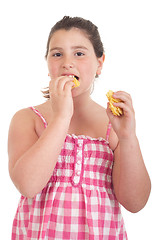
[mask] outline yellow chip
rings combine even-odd
[[[71,87],[73,88],[78,87],[80,86],[80,82],[75,78],[77,77],[73,77],[73,81],[75,85],[76,86]]]
[[[114,102],[118,103],[116,102],[121,102],[121,100],[119,99],[115,99],[112,97],[113,93],[113,91],[111,90],[109,90],[106,95],[108,99],[109,103],[109,107],[114,115],[117,116],[119,116],[123,114],[123,112],[121,108],[117,107],[116,108],[113,104]]]

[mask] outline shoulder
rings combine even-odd
[[[43,124],[41,119],[36,115],[30,107],[19,110],[15,113],[12,118],[10,123],[8,135],[8,148],[9,152],[15,152],[10,149],[16,149],[20,148],[22,149],[31,144],[35,142],[39,137],[44,128],[44,124]]]
[[[31,109],[28,108],[22,109],[16,112],[12,118],[11,121],[9,129],[9,140],[14,140],[11,142],[13,142],[20,137],[21,137],[25,135],[26,138],[26,134],[31,132],[35,132],[34,129],[35,124],[34,117],[33,117]]]
[[[17,160],[23,154],[38,140],[38,136],[35,130],[35,122],[31,109],[27,108],[19,110],[15,113],[11,121],[8,134],[8,146],[9,166],[9,171],[11,171]]]
[[[31,109],[29,108],[26,108],[22,109],[16,112],[12,118],[11,123],[12,124],[16,124],[20,125],[27,122],[28,124],[28,122],[33,123],[34,121],[33,115]]]
[[[20,130],[25,129],[22,131],[27,130],[34,130],[36,132],[37,127],[41,126],[42,129],[43,124],[41,119],[37,116],[31,108],[32,107],[27,107],[29,108],[25,108],[18,111],[14,114],[11,120],[10,127],[11,130],[15,130],[22,129]],[[35,110],[36,109],[43,112],[44,104],[40,104],[42,105],[35,106]]]
[[[21,125],[22,124],[28,123],[29,124],[35,124],[37,117],[37,116],[32,109],[32,107],[27,107],[29,108],[25,108],[18,111],[14,114],[12,118],[11,123],[16,123]],[[34,107],[36,108],[35,109],[39,110],[38,109],[38,108],[40,109],[42,104]]]

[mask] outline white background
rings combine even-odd
[[[76,16],[81,16],[94,22],[98,27],[105,47],[106,57],[103,71],[101,77],[97,80],[94,92],[92,96],[97,102],[106,107],[106,99],[105,94],[109,89],[116,90],[123,90],[128,92],[132,95],[134,106],[136,112],[137,132],[145,162],[151,178],[152,184],[152,192],[146,207],[140,212],[136,214],[129,213],[123,208],[123,213],[129,240],[145,240],[158,239],[158,228],[159,202],[158,145],[159,124],[158,97],[159,63],[159,8],[157,0],[135,0],[131,1],[127,0],[102,0],[95,1],[81,0],[77,1],[73,0],[62,1],[38,0],[29,0],[25,1],[21,0],[6,0],[0,3],[0,115],[0,205],[0,238],[6,240],[10,239],[12,223],[20,196],[9,178],[8,169],[7,144],[7,139],[9,124],[12,117],[15,112],[22,108],[42,103],[44,101],[40,90],[48,85],[49,81],[47,67],[44,57],[46,48],[46,44],[50,29],[53,25],[65,15]]]

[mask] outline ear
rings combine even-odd
[[[97,60],[98,62],[98,66],[96,74],[99,75],[101,74],[101,71],[103,67],[103,65],[105,58],[105,54],[103,53],[102,57],[98,58]]]

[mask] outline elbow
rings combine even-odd
[[[143,188],[138,189],[134,188],[129,191],[125,189],[124,190],[124,191],[116,191],[115,194],[118,201],[125,209],[132,213],[136,213],[140,211],[144,208],[148,201],[151,191],[151,182],[149,181],[148,183],[143,186]]]
[[[120,202],[121,205],[128,211],[132,213],[137,213],[143,209],[145,207],[146,203],[144,204],[134,203],[134,201],[131,205],[131,203],[127,203],[123,202],[125,203]]]
[[[17,189],[19,190],[20,194],[27,198],[31,198],[30,199],[34,198],[37,194],[37,193],[30,190],[31,189],[26,189],[25,187],[19,186]]]
[[[31,198],[33,198],[39,193],[42,191],[45,186],[44,184],[42,185],[40,181],[36,180],[35,182],[35,178],[25,173],[27,172],[25,171],[14,168],[9,168],[9,174],[12,181],[15,186],[19,192],[19,193],[25,197],[33,199]]]
[[[14,174],[10,174],[10,177],[13,183],[19,192],[19,193],[25,197],[30,198],[34,198],[38,192],[36,191],[35,190],[33,184],[31,187],[29,184],[28,185],[24,179],[21,179],[20,181],[14,176],[12,175]]]
[[[40,191],[40,190],[36,188],[38,187],[33,185],[35,184],[29,184],[25,181],[21,181],[19,185],[17,185],[17,188],[22,195],[28,198],[32,198],[31,199],[35,197]]]
[[[137,213],[143,209],[147,203],[148,201],[151,190],[151,187],[148,192],[147,192],[143,195],[139,195],[131,197],[132,198],[119,199],[119,203],[127,210],[132,213]]]
[[[22,183],[17,184],[19,183],[14,182],[15,187],[16,187],[20,194],[27,198],[34,198],[35,197],[37,193],[34,191],[33,191],[32,187],[27,186],[21,182]]]

